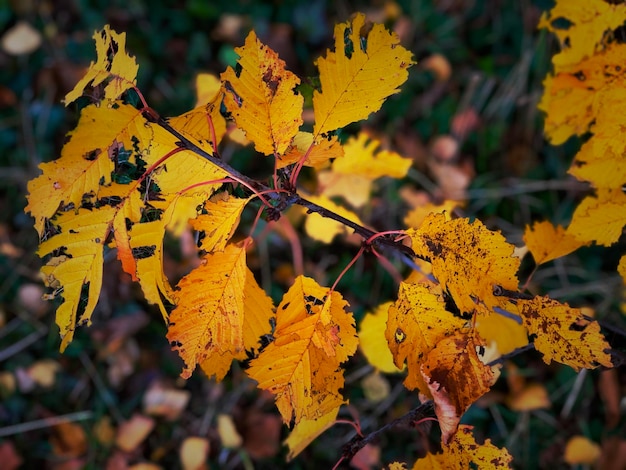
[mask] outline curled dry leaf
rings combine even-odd
[[[191,436],[184,439],[180,447],[179,454],[181,463],[183,470],[208,470],[207,460],[210,447],[210,443],[207,438]]]
[[[571,465],[591,465],[595,464],[601,453],[600,445],[583,436],[577,435],[569,439],[566,445],[564,457],[565,462]]]
[[[182,390],[174,388],[168,388],[157,382],[153,382],[143,397],[143,402],[144,412],[149,415],[157,416],[161,416],[169,420],[173,420],[177,419],[186,407],[191,396],[189,390]]]
[[[143,442],[153,429],[156,423],[152,418],[139,414],[135,414],[128,420],[121,424],[118,430],[115,442],[118,448],[126,452],[132,452]]]

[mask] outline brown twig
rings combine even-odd
[[[342,461],[350,461],[359,450],[374,440],[381,434],[396,426],[406,426],[413,427],[415,423],[424,418],[434,417],[433,401],[428,401],[411,410],[404,415],[394,420],[380,428],[364,436],[356,435],[346,444],[342,447]]]

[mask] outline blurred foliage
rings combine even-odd
[[[396,30],[418,61],[404,87],[366,124],[389,146],[414,159],[414,167],[406,181],[381,183],[368,217],[378,229],[399,228],[411,196],[423,191],[435,199],[443,197],[442,182],[429,164],[439,137],[451,135],[460,147],[447,157],[467,180],[462,215],[481,218],[489,227],[501,229],[510,241],[520,245],[523,226],[539,218],[565,224],[585,190],[564,175],[580,142],[572,139],[560,147],[547,146],[542,135],[542,120],[536,107],[555,46],[554,39],[535,28],[540,14],[552,4],[546,0],[445,0],[354,1],[294,0],[263,2],[236,0],[198,0],[149,2],[145,0],[0,0],[0,38],[22,21],[32,26],[41,43],[34,50],[15,56],[0,46],[0,345],[0,445],[11,443],[27,468],[103,468],[107,459],[118,458],[130,464],[150,460],[164,468],[180,468],[178,450],[185,436],[208,436],[212,468],[251,468],[247,435],[267,432],[274,413],[271,397],[259,393],[237,366],[223,384],[211,383],[198,373],[185,383],[177,378],[181,364],[164,339],[165,327],[120,269],[112,253],[107,259],[105,284],[92,329],[80,329],[73,344],[60,357],[52,304],[42,303],[36,233],[24,211],[27,181],[37,175],[37,164],[54,159],[78,116],[76,109],[66,109],[60,101],[95,55],[91,34],[105,24],[127,35],[127,48],[140,65],[138,84],[151,106],[167,117],[181,113],[194,105],[194,74],[204,71],[219,73],[237,60],[234,52],[251,28],[286,61],[289,69],[314,84],[314,61],[332,44],[332,26],[358,10]],[[607,402],[598,399],[599,371],[577,375],[566,367],[544,365],[537,353],[529,352],[514,359],[523,378],[546,385],[552,405],[535,412],[514,412],[503,402],[511,384],[502,379],[486,402],[472,408],[463,421],[476,426],[476,433],[510,449],[517,468],[562,468],[565,443],[572,434],[583,434],[598,442],[604,437]],[[620,309],[622,284],[614,269],[625,244],[606,250],[590,247],[543,267],[533,276],[529,289],[576,305],[593,307],[600,318],[624,326]],[[106,417],[116,426],[142,409],[145,391],[155,382],[191,392],[189,404],[175,420],[160,419],[140,449],[121,456],[97,428]],[[381,402],[368,401],[360,381],[372,371],[359,354],[348,365],[346,394],[366,433],[375,430],[418,405],[418,398],[404,389],[398,376],[385,377],[391,393]],[[363,312],[394,296],[394,283],[374,258],[361,259],[338,284],[360,319]],[[251,261],[269,294],[279,300],[289,281],[290,247],[283,239],[270,232]],[[338,240],[328,247],[303,239],[307,273],[332,282],[355,253],[354,246]],[[341,456],[341,446],[353,435],[352,427],[337,425],[320,437],[289,468],[330,468]],[[394,428],[381,437],[379,467],[397,459],[411,464],[424,450],[425,439],[415,430]],[[60,428],[45,426],[26,432],[19,424],[84,411],[77,423],[87,440],[87,452],[76,457],[58,445]],[[244,438],[243,449],[220,449],[215,419],[218,413],[231,414]],[[266,169],[249,149],[223,152],[254,177]],[[52,386],[32,385],[32,366],[50,358],[58,365]],[[175,279],[190,270],[173,241],[167,273]],[[254,460],[254,468],[284,468],[284,450]],[[5,438],[3,428],[19,426]],[[527,276],[534,266],[524,263]],[[18,379],[12,387],[8,376]],[[623,369],[618,378],[625,384]]]

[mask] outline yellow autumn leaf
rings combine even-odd
[[[218,381],[222,379],[230,367],[233,358],[244,350],[243,333],[244,303],[244,289],[246,276],[245,247],[230,245],[222,252],[206,255],[203,259],[203,264],[182,279],[177,285],[178,291],[175,295],[177,305],[170,315],[167,336],[174,350],[178,351],[185,364],[181,377],[189,378],[197,364],[212,358],[216,364],[214,372]]]
[[[96,44],[97,61],[91,63],[87,73],[65,97],[64,101],[67,106],[82,95],[86,87],[95,87],[104,83],[104,98],[110,100],[118,99],[125,91],[135,87],[138,68],[134,57],[129,56],[125,49],[126,33],[119,34],[112,30],[108,24],[100,31],[96,31],[93,36]]]
[[[334,32],[335,42],[334,51],[327,51],[326,57],[319,58],[316,63],[320,73],[321,92],[315,90],[313,96],[315,124],[313,134],[318,135],[332,131],[351,123],[367,118],[372,113],[378,111],[387,97],[399,91],[398,87],[404,83],[408,77],[408,67],[414,64],[411,53],[399,45],[399,37],[394,33],[390,33],[380,24],[375,24],[365,35],[365,15],[359,12],[351,21],[337,25]]]
[[[314,440],[321,434],[334,424],[339,410],[339,405],[322,416],[312,419],[304,418],[294,426],[289,435],[285,440],[284,443],[289,449],[287,456],[288,461],[292,460]]]
[[[405,217],[403,221],[406,227],[415,228],[415,229],[419,228],[428,215],[432,213],[440,213],[445,214],[446,220],[452,220],[452,210],[460,204],[456,201],[450,200],[446,200],[440,204],[427,203],[413,208]]]
[[[194,109],[175,117],[168,118],[169,124],[186,137],[190,137],[201,143],[205,144],[214,153],[214,144],[218,146],[226,132],[226,121],[220,111],[222,101],[224,94],[219,85],[219,81],[216,77],[207,74],[197,77],[198,103]],[[218,88],[214,90],[214,85],[213,80],[217,80]],[[211,79],[202,77],[208,75]]]
[[[103,257],[104,244],[110,229],[110,220],[114,217],[115,209],[111,207],[94,212],[84,209],[74,210],[61,214],[54,219],[53,223],[63,227],[64,232],[56,235],[41,243],[38,253],[40,257],[53,255],[41,269],[46,286],[55,289],[55,294],[62,294],[63,302],[56,310],[56,320],[62,340],[60,348],[62,352],[72,340],[77,322],[77,315],[83,287],[88,284],[88,300],[78,322],[80,324],[91,324],[91,316],[96,305],[102,285]]]
[[[598,444],[585,437],[580,435],[576,435],[571,437],[568,441],[565,448],[564,461],[571,465],[594,465],[600,457],[602,451]]]
[[[353,230],[342,223],[332,219],[322,216],[316,212],[306,214],[305,229],[309,237],[324,243],[330,243],[336,235],[351,233]],[[364,225],[359,218],[354,212],[348,210],[324,196],[308,196],[307,200],[323,207],[347,219],[360,225]]]
[[[486,365],[482,362],[481,357],[484,346],[479,338],[465,332],[458,332],[453,335],[440,340],[434,348],[429,352],[421,366],[421,373],[429,389],[435,405],[435,410],[442,433],[442,440],[444,444],[449,443],[457,430],[461,417],[468,408],[491,388],[497,377],[491,367]]]
[[[506,242],[505,238],[498,232],[488,230],[478,219],[471,224],[468,219],[446,220],[445,214],[430,214],[418,229],[410,229],[406,231],[412,241],[412,248],[417,255],[431,260],[434,275],[445,290],[450,293],[461,312],[468,313],[477,309],[477,303],[482,302],[489,309],[498,306],[503,306],[504,301],[493,294],[494,286],[500,286],[505,289],[517,291],[518,283],[516,275],[520,262],[519,258],[513,257],[514,246]]]
[[[474,325],[480,336],[485,342],[488,348],[494,346],[499,356],[508,354],[528,344],[528,333],[521,321],[521,319],[503,311],[491,311],[484,315],[476,316]]]
[[[303,159],[304,166],[310,166],[319,169],[327,167],[331,159],[338,158],[344,154],[344,149],[336,135],[328,138],[319,135],[315,140],[313,134],[309,132],[301,131],[296,134],[290,147],[285,154],[276,161],[276,167],[281,168],[297,162]]]
[[[389,308],[385,336],[397,368],[403,367],[406,363],[408,374],[404,382],[405,386],[410,389],[419,389],[421,393],[430,397],[430,391],[427,384],[422,377],[420,368],[429,352],[445,337],[454,333],[465,325],[465,321],[456,317],[445,309],[445,303],[441,295],[432,292],[428,285],[420,284],[411,284],[404,282],[399,286],[398,300]]]
[[[610,347],[600,330],[598,322],[585,319],[580,309],[574,308],[547,297],[538,296],[531,300],[517,299],[515,305],[511,305],[509,309],[517,309],[526,327],[531,335],[535,335],[534,344],[536,349],[543,354],[543,361],[550,364],[553,360],[567,365],[578,371],[583,368],[593,369],[601,365],[608,367],[612,366],[610,354],[606,352]]]
[[[576,250],[584,244],[569,233],[560,225],[555,227],[548,221],[535,222],[532,227],[527,225],[524,231],[523,239],[526,245],[532,254],[537,265],[539,265],[566,255]]]
[[[299,276],[277,308],[274,342],[267,346],[256,359],[251,361],[247,374],[259,383],[258,387],[273,393],[276,397],[276,403],[284,422],[289,423],[293,419],[296,424],[304,419],[313,420],[323,417],[345,402],[340,392],[344,384],[341,366],[356,349],[358,341],[352,315],[345,311],[347,303],[340,294],[319,285],[312,279]]]
[[[539,383],[531,383],[526,385],[520,390],[508,397],[506,401],[507,405],[513,410],[518,412],[529,411],[546,408],[550,408],[551,404],[547,390],[543,384]]]
[[[605,34],[623,25],[626,20],[626,6],[621,4],[611,4],[601,0],[557,0],[555,6],[548,12],[543,13],[538,25],[539,28],[546,28],[557,36],[563,48],[561,52],[554,55],[552,61],[557,71],[561,67],[576,64],[582,60],[591,56],[600,49],[605,40]],[[571,23],[568,27],[559,26],[555,25],[558,20],[565,18]]]
[[[606,91],[597,96],[594,101],[594,112],[595,120],[591,129],[594,135],[581,148],[575,157],[568,172],[580,180],[591,182],[597,188],[618,189],[623,185],[626,177],[626,170],[622,162],[623,145],[618,137],[623,131],[623,115],[626,111],[626,91],[623,87],[625,83],[622,79],[617,86],[607,87]],[[626,55],[619,59],[623,60]]]
[[[473,426],[465,425],[461,425],[448,444],[442,444],[442,454],[429,454],[424,458],[417,461],[413,467],[413,470],[423,470],[430,469],[437,470],[478,468],[482,470],[498,470],[506,468],[511,468],[512,457],[506,449],[501,449],[492,444],[490,439],[486,439],[482,444],[477,443],[473,435]]]
[[[352,137],[343,145],[344,155],[336,158],[333,162],[331,169],[318,174],[319,185],[321,189],[320,193],[326,197],[341,196],[354,207],[359,208],[366,204],[369,200],[373,181],[384,176],[396,178],[401,178],[405,176],[412,163],[412,159],[404,158],[394,152],[379,149],[380,141],[370,137],[366,132],[361,132],[356,137]]]
[[[365,132],[361,132],[355,137],[351,137],[344,145],[344,156],[338,158],[333,162],[332,167],[333,171],[345,174],[355,174],[362,175],[371,181],[384,176],[388,176],[394,178],[401,178],[405,176],[412,164],[412,160],[401,156],[395,152],[387,150],[380,149],[381,141],[370,136]]]
[[[600,188],[596,193],[596,197],[588,196],[581,201],[574,212],[571,222],[567,229],[568,234],[585,243],[594,242],[601,245],[609,246],[618,241],[626,222],[626,195],[620,188],[613,190]]]
[[[196,107],[213,102],[219,94],[222,89],[221,79],[212,73],[197,73],[195,82],[196,96]]]
[[[205,202],[203,213],[190,221],[192,227],[201,233],[200,243],[200,248],[207,252],[222,251],[234,233],[238,225],[240,216],[246,204],[250,201],[251,197],[247,198],[238,198],[231,196],[228,193],[224,192],[216,195],[210,200]]]
[[[41,236],[43,232],[45,221],[51,217],[60,209],[77,209],[84,203],[94,203],[99,197],[99,192],[104,186],[109,185],[121,165],[140,165],[139,157],[144,154],[152,137],[152,133],[140,111],[131,106],[118,102],[107,102],[97,106],[88,106],[83,109],[76,129],[68,134],[68,139],[62,150],[60,158],[54,161],[40,164],[42,174],[28,183],[28,204],[25,210],[35,218],[35,227]]]
[[[282,155],[288,148],[302,123],[302,113],[304,98],[294,89],[300,82],[300,78],[285,69],[285,64],[272,49],[260,42],[254,32],[250,32],[243,47],[236,48],[235,52],[240,55],[239,64],[241,70],[238,74],[230,66],[221,76],[225,91],[224,104],[235,120],[237,126],[245,132],[247,138],[253,142],[257,151],[266,155]]]
[[[184,278],[178,285],[180,292],[177,297],[180,301],[176,309],[172,312],[167,336],[174,348],[176,348],[188,367],[183,372],[183,376],[190,375],[195,364],[199,364],[208,377],[215,376],[217,381],[223,379],[230,368],[233,359],[242,360],[246,358],[246,351],[258,350],[261,345],[261,338],[271,332],[270,320],[274,315],[272,302],[255,280],[253,273],[245,265],[245,248],[240,245],[227,245],[225,252],[208,255],[204,258],[205,263]]]
[[[626,57],[626,44],[610,44],[606,49],[579,63],[560,68],[557,74],[547,76],[544,82],[544,93],[540,102],[538,108],[546,113],[545,126],[545,132],[552,144],[557,145],[564,142],[573,135],[581,135],[587,132],[599,113],[605,108],[597,104],[607,99],[612,101],[611,95],[620,91],[625,85],[625,69],[622,65]]]
[[[389,373],[401,372],[403,369],[396,367],[387,341],[385,337],[385,333],[388,317],[388,311],[393,302],[387,302],[380,305],[372,312],[366,314],[361,322],[358,334],[359,338],[359,346],[369,363],[382,372]]]

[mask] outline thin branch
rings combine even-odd
[[[434,417],[433,401],[428,401],[411,410],[404,415],[394,420],[380,428],[364,436],[355,435],[348,443],[343,446],[342,453],[343,460],[348,461],[352,459],[356,453],[366,445],[375,440],[381,434],[396,426],[407,426],[414,427],[414,424],[425,418],[430,418]]]

